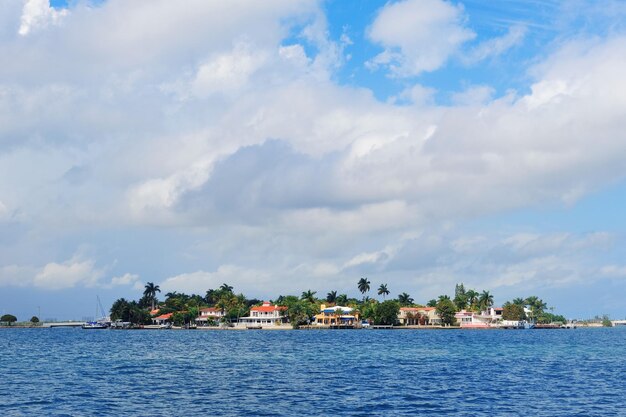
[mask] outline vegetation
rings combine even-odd
[[[406,293],[403,293],[398,296],[398,301],[401,306],[409,306],[413,304],[414,300],[414,299],[410,297],[410,295]]]
[[[519,321],[526,319],[526,315],[524,311],[524,306],[507,302],[503,307],[502,317],[504,320]]]
[[[394,325],[396,322],[400,307],[399,303],[392,300],[388,300],[374,305],[373,314],[374,312],[373,318],[374,324],[381,325]]]
[[[604,315],[602,318],[602,326],[605,327],[612,327],[613,325],[613,324],[608,315]]]
[[[32,325],[37,325],[40,321],[38,317],[36,316],[32,316],[34,317],[31,317],[30,321]]]
[[[387,284],[381,284],[378,289],[378,295],[382,295],[384,299],[385,299],[387,295],[389,295],[390,292],[387,287]]]
[[[437,304],[436,309],[437,315],[441,318],[442,324],[447,325],[454,325],[456,321],[455,317],[456,311],[456,307],[452,301],[448,298],[441,298]]]
[[[4,314],[4,315],[0,317],[0,323],[4,323],[9,326],[11,326],[11,323],[13,323],[17,321],[17,320],[16,316],[9,314]]]
[[[365,298],[365,293],[370,291],[370,281],[366,278],[361,278],[358,282],[358,284],[357,285],[359,290]]]
[[[112,320],[122,320],[137,324],[151,324],[153,319],[150,315],[151,308],[158,309],[158,315],[172,313],[171,320],[175,325],[193,324],[201,309],[207,307],[218,308],[225,316],[219,320],[226,325],[250,314],[250,307],[262,304],[261,300],[248,298],[242,294],[235,294],[233,286],[223,283],[218,289],[208,289],[204,295],[179,293],[175,291],[166,293],[160,302],[155,295],[161,291],[158,285],[148,282],[145,287],[142,298],[137,301],[131,301],[121,298],[114,302],[110,310]],[[371,289],[371,282],[363,276],[357,283],[357,287],[362,296],[360,300],[334,290],[329,291],[324,298],[317,298],[317,291],[310,289],[302,292],[300,296],[292,295],[280,295],[272,303],[286,307],[282,312],[294,328],[311,323],[312,318],[320,311],[320,305],[325,303],[331,306],[347,306],[353,309],[360,317],[376,324],[395,325],[400,307],[419,306],[411,295],[403,291],[395,299],[385,300],[390,293],[387,283],[380,284],[377,290],[377,295],[382,296],[382,302],[366,295]],[[453,298],[446,294],[442,294],[435,299],[428,300],[427,306],[435,308],[444,325],[455,325],[455,313],[460,310],[479,311],[487,310],[494,305],[494,296],[487,290],[478,291],[467,287],[462,283],[455,285]],[[503,315],[504,320],[521,320],[528,319],[540,323],[565,322],[565,317],[546,312],[547,303],[535,296],[524,298],[516,298],[504,304]],[[429,317],[409,312],[406,317],[421,324],[427,323]],[[336,309],[335,316],[343,315],[340,309]],[[206,323],[215,324],[213,320]]]
[[[151,282],[149,282],[145,285],[145,289],[143,294],[145,299],[151,303],[151,307],[153,311],[157,300],[156,298],[156,294],[157,292],[161,292],[160,287]]]

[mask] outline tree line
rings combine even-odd
[[[120,320],[138,324],[150,324],[152,319],[150,312],[158,306],[158,315],[172,313],[172,320],[176,326],[193,322],[202,308],[211,307],[219,309],[223,314],[222,321],[230,322],[249,315],[251,307],[263,304],[261,299],[248,298],[242,293],[235,293],[233,287],[225,283],[216,289],[208,289],[204,295],[179,293],[175,291],[164,294],[163,300],[159,300],[157,296],[161,291],[158,285],[148,282],[141,298],[135,302],[120,298],[114,302],[110,311],[112,320]],[[356,286],[362,297],[354,298],[334,290],[328,292],[325,297],[310,289],[304,291],[299,295],[281,295],[270,301],[274,304],[287,307],[283,313],[294,327],[309,324],[314,316],[320,312],[320,304],[349,307],[362,318],[374,324],[392,325],[396,323],[400,307],[424,307],[413,299],[409,293],[402,292],[395,298],[387,299],[391,291],[386,283],[382,283],[374,290],[383,301],[370,297],[372,289],[370,280],[364,277],[359,279]],[[494,296],[486,289],[480,292],[473,289],[466,289],[463,283],[455,285],[454,297],[444,294],[427,302],[425,306],[434,307],[443,324],[450,325],[456,324],[454,316],[459,310],[483,311],[494,305]],[[547,312],[547,303],[535,296],[524,298],[517,298],[504,304],[503,319],[508,320],[521,320],[528,319],[543,322],[565,321],[564,317]]]

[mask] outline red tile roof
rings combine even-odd
[[[165,320],[170,319],[173,313],[168,313],[154,318],[154,320]]]
[[[286,310],[288,308],[284,306],[280,306],[272,305],[268,302],[264,302],[262,306],[256,306],[251,308],[251,311],[264,312],[270,312]]]

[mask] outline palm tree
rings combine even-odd
[[[467,301],[470,307],[470,308],[474,308],[476,305],[478,300],[479,294],[478,292],[472,289],[465,291],[465,296],[467,297]]]
[[[525,301],[531,310],[531,314],[533,319],[537,319],[544,311],[547,307],[547,304],[536,296],[530,296]]]
[[[518,305],[521,306],[525,306],[526,304],[526,300],[518,297],[512,300],[512,304]]]
[[[400,304],[404,306],[413,304],[414,299],[410,297],[410,295],[404,292],[398,296],[398,300]]]
[[[341,294],[337,296],[336,303],[338,305],[343,305],[345,306],[348,302],[348,298],[346,294]]]
[[[370,281],[366,278],[361,278],[358,282],[358,288],[359,290],[363,295],[370,290]]]
[[[378,295],[383,295],[384,300],[386,297],[390,292],[387,287],[387,284],[381,284],[378,289]]]
[[[483,309],[487,309],[492,306],[494,301],[493,296],[493,295],[489,293],[489,291],[484,290],[480,295],[479,300],[479,304],[481,308],[481,310]]]
[[[335,303],[337,298],[337,291],[332,291],[327,294],[326,301],[329,303]]]
[[[337,308],[334,312],[335,320],[335,324],[339,327],[341,323],[341,318],[343,314],[343,310],[341,308]]]
[[[445,300],[451,301],[451,300],[450,296],[443,294],[445,295],[440,295],[438,298],[437,303],[441,302]]]
[[[152,311],[156,308],[155,307],[156,293],[161,291],[159,286],[151,282],[149,282],[145,285],[145,289],[143,295],[147,298],[151,300]]]
[[[316,291],[311,291],[310,289],[302,293],[301,298],[301,300],[305,300],[311,303],[315,303],[315,297]]]
[[[233,287],[228,285],[229,284],[223,283],[220,287],[220,291],[228,293],[232,293],[233,289]]]

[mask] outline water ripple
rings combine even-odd
[[[597,329],[562,331],[305,331],[291,332],[235,331],[208,332],[202,331],[86,331],[71,329],[2,329],[0,339],[3,399],[0,403],[0,416],[84,416],[103,415],[164,416],[181,415],[258,416],[366,416],[379,415],[408,416],[431,415],[466,416],[626,416],[624,376],[626,372],[626,329]]]

